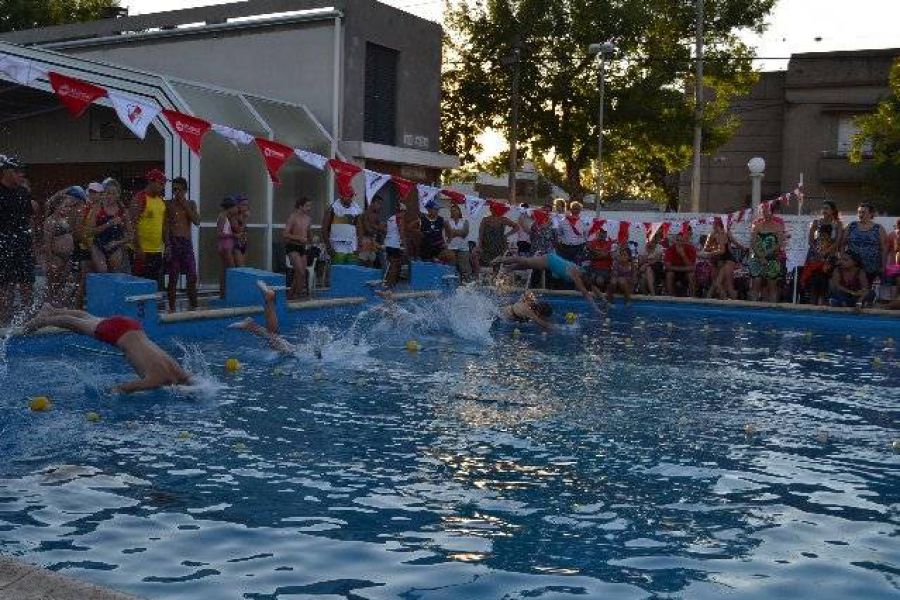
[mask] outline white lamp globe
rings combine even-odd
[[[766,164],[763,158],[759,157],[754,157],[748,161],[747,166],[751,174],[760,174],[764,173]]]

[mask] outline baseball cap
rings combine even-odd
[[[4,155],[0,155],[0,169],[4,170],[6,169],[21,170],[25,170],[25,164],[16,157]]]
[[[73,185],[65,190],[65,195],[75,198],[82,201],[87,201],[87,194],[82,186]]]
[[[104,192],[105,189],[102,183],[96,182],[91,182],[87,187],[87,192],[95,192],[100,193]]]
[[[164,183],[168,180],[164,172],[159,169],[149,169],[145,174],[145,179],[148,181],[154,181]]]

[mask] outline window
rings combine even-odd
[[[366,43],[365,79],[364,128],[364,141],[390,145],[395,144],[396,118],[396,96],[398,51],[371,43]]]
[[[838,127],[837,154],[840,156],[847,156],[852,146],[853,137],[860,131],[854,119],[861,115],[855,114],[847,114],[839,116]],[[870,155],[872,151],[872,144],[869,139],[862,145],[862,151],[863,155]]]

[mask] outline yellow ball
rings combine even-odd
[[[181,431],[178,436],[179,439],[186,440],[191,438],[192,436],[191,432],[185,431]]]
[[[900,451],[900,440],[894,440],[892,444],[892,446],[893,450],[898,451]]]
[[[872,361],[874,366],[876,367],[880,367],[884,364],[883,363],[882,359],[879,357],[874,357]]]
[[[512,333],[513,337],[518,337],[521,335],[521,331],[517,328],[515,329],[514,329]]]
[[[577,315],[573,312],[568,312],[565,316],[566,321],[569,325],[574,324],[577,319]]]
[[[410,340],[406,342],[406,350],[409,352],[416,352],[420,350],[420,346],[418,341],[414,340]]]
[[[228,372],[236,372],[240,370],[241,366],[240,362],[235,358],[228,358],[225,363],[225,367]]]
[[[46,411],[52,409],[52,403],[48,397],[44,396],[38,396],[30,399],[29,402],[29,406],[30,410],[37,412],[41,412]]]
[[[92,422],[98,422],[102,419],[99,413],[91,411],[91,412],[86,413],[86,417],[87,421]]]

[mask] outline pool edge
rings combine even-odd
[[[121,592],[89,583],[4,555],[0,555],[0,600],[20,600],[24,598],[41,598],[41,600],[71,600],[76,598],[80,600],[141,600],[137,597],[125,594]]]

